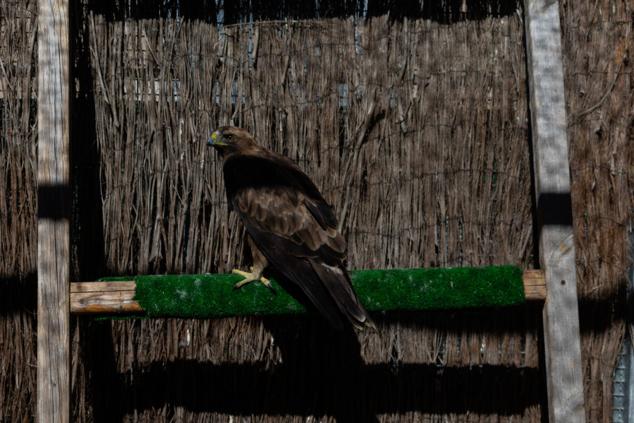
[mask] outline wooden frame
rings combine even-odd
[[[571,218],[570,181],[563,80],[563,72],[558,2],[550,0],[525,0],[525,29],[526,33],[532,133],[534,156],[536,195],[539,219],[539,241],[541,265],[544,270],[548,294],[544,309],[544,331],[550,422],[584,422],[584,410],[576,284],[574,242]],[[38,354],[37,418],[39,422],[69,422],[69,383],[69,214],[69,75],[68,0],[39,0],[38,5],[38,83],[39,87],[38,110]],[[114,294],[124,309],[136,307],[125,289]]]
[[[546,373],[548,390],[549,417],[551,422],[584,422],[585,418],[576,277],[575,252],[572,219],[569,160],[559,10],[559,2],[550,0],[525,0],[525,31],[527,43],[527,55],[534,169],[539,238],[540,264],[545,273],[548,294],[543,313]]]
[[[38,163],[37,171],[38,189],[38,254],[37,263],[38,285],[37,354],[37,418],[38,422],[66,423],[70,421],[70,398],[69,281],[70,250],[69,163],[69,43],[68,0],[39,0],[38,5]]]

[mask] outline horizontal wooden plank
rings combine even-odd
[[[71,284],[71,293],[94,292],[131,291],[135,291],[136,284],[134,280],[129,281],[107,282],[98,281],[96,282],[76,282]]]
[[[547,292],[544,272],[541,270],[525,270],[523,274],[523,278],[525,295],[527,301],[544,301],[546,298]]]
[[[80,314],[102,314],[135,313],[144,311],[134,299],[136,285],[134,281],[100,282],[75,282],[71,284],[71,313]],[[546,287],[543,270],[526,270],[523,274],[523,281],[526,301],[544,301],[546,297]]]
[[[143,311],[138,302],[134,300],[135,290],[134,288],[126,290],[118,290],[106,291],[108,290],[85,292],[71,292],[71,297],[70,301],[71,313],[80,314],[99,314],[141,312]],[[108,284],[104,288],[114,288]]]

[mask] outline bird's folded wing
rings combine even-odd
[[[242,218],[248,232],[258,247],[268,260],[282,276],[297,285],[312,302],[330,321],[336,327],[341,327],[343,315],[354,323],[362,323],[365,319],[365,313],[358,303],[343,264],[345,258],[346,246],[344,239],[333,226],[322,225],[328,218],[320,215],[320,206],[316,201],[289,187],[276,187],[242,188],[233,198],[233,208]]]

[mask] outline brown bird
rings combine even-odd
[[[236,284],[237,289],[252,281],[259,281],[268,286],[270,282],[262,274],[269,265],[282,279],[293,287],[298,287],[323,316],[338,330],[350,325],[357,329],[374,326],[367,312],[361,305],[352,287],[349,276],[344,266],[346,255],[346,242],[337,230],[337,222],[333,210],[307,175],[291,160],[257,145],[253,136],[243,129],[234,127],[222,127],[212,133],[209,144],[218,150],[224,161],[223,169],[227,198],[230,209],[239,215],[247,231],[247,240],[252,251],[253,265],[250,272],[234,269],[233,273],[244,276],[243,280]]]

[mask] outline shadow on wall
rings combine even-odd
[[[184,2],[172,0],[165,0],[159,8],[156,2],[151,0],[130,0],[126,2],[106,2],[94,0],[84,0],[89,10],[110,20],[168,18],[182,18],[190,20],[199,20],[211,23],[235,24],[240,22],[280,20],[288,19],[303,20],[326,18],[338,18],[345,19],[353,16],[370,17],[388,15],[394,20],[411,19],[427,19],[445,24],[468,20],[479,20],[513,15],[522,8],[519,0],[443,0],[437,1],[405,0],[284,0],[273,2],[266,0],[204,0],[197,2]]]
[[[72,58],[71,77],[78,88],[70,101],[70,148],[72,205],[71,210],[71,280],[94,280],[104,275],[105,261],[103,214],[101,192],[101,154],[98,146],[96,125],[95,96],[93,89],[92,68],[90,48],[90,35],[81,11],[76,7],[70,7],[70,33],[76,35],[70,37],[70,54]]]
[[[464,413],[514,415],[540,403],[543,388],[540,370],[536,368],[519,368],[489,365],[468,367],[444,367],[427,364],[410,364],[394,363],[364,364],[360,356],[360,347],[356,338],[334,333],[314,319],[285,320],[267,319],[265,323],[282,352],[281,363],[268,367],[259,363],[243,363],[212,364],[191,360],[178,360],[167,363],[152,363],[115,376],[116,382],[109,387],[108,415],[95,414],[111,421],[122,421],[125,415],[170,404],[190,411],[239,415],[333,416],[339,421],[377,421],[377,416],[383,414],[401,414],[414,411],[430,413]],[[109,325],[105,322],[95,322],[96,325]],[[117,410],[112,404],[120,404]]]

